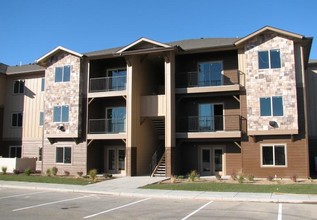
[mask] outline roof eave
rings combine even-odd
[[[237,48],[236,46],[232,45],[224,45],[226,46],[211,47],[199,48],[184,50],[179,50],[180,52],[180,54],[197,53],[204,52],[210,52],[221,51],[236,50]]]

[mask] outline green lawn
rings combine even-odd
[[[305,194],[317,194],[317,184],[278,184],[266,185],[254,184],[240,183],[242,184],[234,183],[227,183],[205,182],[185,182],[187,183],[161,184],[153,184],[142,187],[142,188],[147,189],[177,190],[198,191],[222,192],[244,192],[267,193],[284,193]]]
[[[32,175],[28,176],[23,174],[16,175],[8,174],[2,175],[4,174],[0,174],[0,180],[11,181],[33,182],[44,183],[49,183],[64,184],[81,185],[85,185],[89,184],[91,180],[90,179],[80,178],[77,179],[77,178],[53,176],[49,177],[48,176]]]

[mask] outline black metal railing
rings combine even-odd
[[[126,132],[126,122],[125,118],[122,118],[118,119],[89,119],[88,129],[88,133],[91,134],[104,134],[119,133]]]
[[[158,164],[163,155],[165,151],[164,142],[161,142],[158,146],[156,150],[152,156],[151,160],[150,169],[150,170],[151,175]]]
[[[177,125],[178,125],[177,130],[179,132],[202,132],[223,131],[240,131],[241,129],[240,115],[216,115],[214,116],[197,116],[179,117]]]
[[[195,71],[190,71],[192,72],[184,72],[176,74],[176,80],[177,84],[176,86],[180,88],[193,87],[217,86],[228,85],[232,85],[239,84],[239,75],[238,71],[234,71],[231,73],[227,75],[224,74],[217,78],[220,78],[218,79],[213,79],[210,72],[210,76],[206,76],[202,77],[199,72]]]
[[[118,91],[125,90],[126,88],[126,76],[116,76],[114,77],[107,77],[91,78],[90,80],[90,84],[89,91],[92,92],[101,92],[114,91]]]

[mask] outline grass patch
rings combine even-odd
[[[87,185],[90,183],[90,179],[78,178],[77,180],[76,178],[64,177],[55,176],[53,177],[37,175],[32,175],[28,176],[23,174],[15,175],[11,175],[8,174],[4,175],[0,175],[0,180],[9,181],[16,181],[29,182],[48,183],[62,184],[79,185]]]
[[[317,194],[317,188],[316,184],[293,184],[277,185],[279,184],[266,185],[248,184],[244,183],[240,184],[236,183],[221,183],[201,182],[203,183],[195,182],[187,182],[189,183],[166,184],[153,184],[142,187],[142,188],[147,189],[175,190],[199,191],[222,192],[243,192],[266,193],[282,193],[305,194]]]

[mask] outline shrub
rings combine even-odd
[[[97,171],[96,169],[95,169],[93,169],[89,171],[89,175],[94,183],[95,181],[96,183]]]
[[[2,170],[2,174],[6,174],[7,172],[7,167],[6,166],[2,166],[1,168]]]
[[[241,175],[239,175],[238,180],[239,183],[243,183],[244,181],[244,177],[241,173]]]
[[[19,170],[15,169],[13,171],[14,174],[18,175],[20,172]]]
[[[172,184],[176,183],[176,181],[177,177],[175,176],[171,176],[170,181]]]
[[[232,175],[231,173],[231,179],[235,181],[237,180],[237,176],[234,172]]]
[[[56,167],[52,167],[52,171],[51,169],[52,173],[52,175],[56,176],[58,172],[58,168]]]
[[[271,182],[272,180],[273,182],[273,176],[269,176],[268,175],[267,180]]]
[[[221,175],[217,174],[216,173],[216,178],[217,180],[221,180]]]
[[[253,182],[254,180],[254,176],[252,175],[248,175],[247,177],[248,181]]]
[[[69,176],[70,174],[70,172],[66,170],[64,170],[64,174],[65,176]]]
[[[176,178],[181,179],[185,179],[185,176],[184,175],[180,175]]]
[[[77,175],[80,177],[82,177],[83,173],[84,172],[80,171],[76,173],[78,174]]]
[[[24,171],[24,173],[26,176],[30,176],[31,172],[32,172],[30,168],[26,168]]]
[[[189,174],[188,177],[189,175],[189,179],[192,183],[193,182],[198,178],[199,178],[199,175],[196,170],[192,170]]]
[[[46,171],[46,175],[49,176],[51,176],[51,169],[48,168]]]
[[[104,178],[109,179],[113,178],[112,177],[112,174],[110,173],[105,173],[103,174]]]

